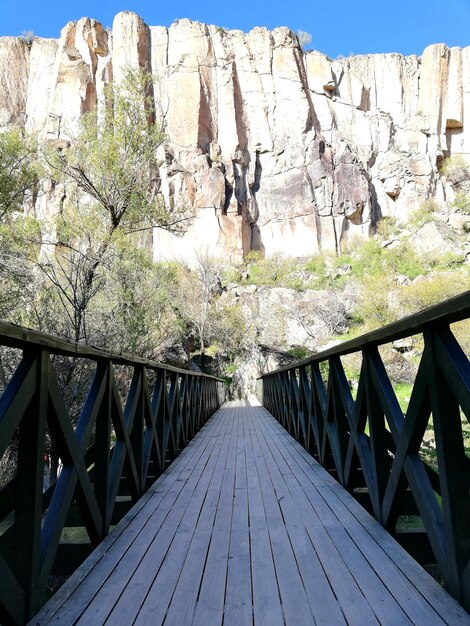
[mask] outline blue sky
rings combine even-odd
[[[312,33],[312,46],[330,56],[382,52],[399,52],[405,54],[420,54],[427,45],[440,42],[462,47],[470,45],[470,0],[362,0],[325,0],[320,3],[313,0],[285,0],[233,2],[171,0],[164,2],[156,0],[103,0],[99,2],[64,0],[0,0],[0,35],[19,35],[28,30],[41,37],[57,37],[65,22],[85,16],[97,18],[105,26],[111,26],[115,13],[124,10],[136,11],[150,25],[170,25],[175,19],[185,17],[228,28],[236,28],[247,31],[256,26],[266,26],[271,29],[277,26],[287,26],[296,31],[300,29]]]

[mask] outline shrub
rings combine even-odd
[[[462,192],[458,192],[454,200],[451,204],[452,207],[456,209],[465,214],[470,215],[470,197],[466,194]]]
[[[244,260],[246,264],[255,263],[257,263],[261,261],[263,257],[261,251],[257,250],[250,250],[246,255]]]
[[[306,358],[311,355],[311,352],[307,349],[302,346],[294,346],[287,350],[288,355],[296,360],[302,360]]]
[[[306,263],[304,267],[307,271],[311,272],[320,278],[326,274],[326,266],[325,259],[322,255],[317,255],[310,258]]]
[[[354,313],[356,320],[362,320],[364,327],[364,331],[372,330],[391,323],[396,320],[397,316],[396,304],[395,299],[397,290],[391,281],[384,276],[379,276],[368,279],[368,286],[363,288],[355,308]]]
[[[466,290],[470,289],[470,273],[468,271],[445,273],[434,276],[430,279],[421,281],[411,285],[400,292],[400,305],[404,315],[414,313],[452,297]]]
[[[376,234],[382,239],[387,239],[398,233],[398,231],[396,218],[389,216],[383,218],[377,223],[376,228]]]
[[[419,228],[433,220],[433,213],[438,211],[439,207],[436,201],[432,199],[429,199],[422,203],[419,208],[412,212],[409,220],[412,225]]]
[[[246,281],[252,284],[260,285],[281,286],[295,288],[299,288],[300,284],[297,277],[293,274],[298,270],[297,260],[284,257],[278,254],[264,259],[260,259],[255,262],[250,263],[249,272],[249,277]]]
[[[406,244],[404,244],[398,247],[384,250],[385,254],[385,270],[397,274],[405,275],[411,279],[413,279],[420,275],[427,273],[428,269],[425,264],[424,260],[417,255],[413,248]]]
[[[456,154],[444,160],[441,169],[442,174],[449,178],[450,182],[457,183],[470,179],[470,165],[462,154]]]
[[[305,31],[299,29],[298,31],[297,29],[297,35],[300,47],[301,46],[305,51],[309,45],[310,46],[312,39],[312,35],[309,33]]]

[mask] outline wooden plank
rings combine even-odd
[[[331,539],[345,564],[348,568],[375,614],[381,624],[410,624],[410,622],[390,592],[377,575],[358,547],[345,531],[345,527],[349,526],[349,519],[345,516],[341,519],[336,518],[330,509],[327,502],[320,495],[320,489],[308,488],[299,479],[300,467],[296,467],[291,475],[298,483],[309,500],[316,514],[321,521],[327,534]],[[272,462],[278,463],[282,472],[284,457],[287,453],[286,441],[271,441],[277,445],[277,452],[272,453]],[[266,428],[263,432],[266,438],[270,437],[270,431]],[[300,499],[303,493],[298,493]],[[303,520],[308,523],[306,516]],[[366,542],[371,540],[365,537]]]
[[[106,624],[117,626],[130,624],[219,626],[323,624],[422,624],[426,626],[445,624],[470,625],[470,618],[445,591],[441,589],[306,451],[261,407],[250,408],[241,403],[230,403],[217,413],[145,496],[130,513],[126,525],[119,524],[116,539],[111,535],[88,560],[88,572],[82,567],[77,581],[68,582],[69,591],[53,609],[42,609],[47,618],[31,621],[35,624]]]
[[[277,466],[275,457],[273,458],[272,449],[267,450],[269,443],[266,430],[260,427],[259,419],[253,417],[258,444],[264,456],[265,471],[269,474],[275,490],[275,496],[280,506],[299,571],[313,617],[318,624],[334,623],[339,626],[346,623],[343,613],[330,585],[322,565],[315,550],[299,512],[298,506],[291,494],[285,479],[292,472],[287,468],[283,468],[282,472]]]
[[[309,607],[309,603],[289,538],[280,503],[285,495],[275,492],[263,453],[261,443],[258,439],[254,423],[253,408],[250,412],[250,441],[253,451],[266,514],[267,523],[283,610],[286,622],[294,624],[314,624],[315,621]],[[291,531],[296,532],[295,527]]]
[[[261,490],[252,447],[249,443],[248,429],[246,429],[247,436],[245,444],[247,472],[250,542],[254,623],[257,626],[275,626],[284,624],[284,618],[282,610],[268,528]]]
[[[40,606],[41,595],[38,583],[41,567],[41,534],[42,492],[44,469],[44,454],[46,435],[46,423],[48,411],[48,377],[49,355],[44,351],[37,353],[37,375],[35,383],[35,394],[19,426],[16,490],[15,523],[14,527],[15,541],[14,564],[13,569],[18,582],[25,591],[26,609],[26,617],[32,615]]]
[[[92,360],[110,359],[114,364],[125,365],[143,365],[151,369],[157,369],[176,373],[187,374],[191,376],[223,382],[220,378],[199,372],[186,370],[169,365],[127,354],[110,350],[106,351],[83,343],[72,342],[47,333],[34,330],[0,320],[0,335],[1,345],[17,348],[28,351],[45,349],[52,354],[56,354],[73,357],[78,356]]]
[[[213,452],[219,441],[219,436],[213,436],[198,463],[193,469],[187,482],[176,487],[177,498],[164,498],[146,525],[136,528],[137,536],[133,542],[132,547],[114,568],[103,589],[89,604],[77,623],[83,625],[104,623],[106,619],[113,624],[130,624],[146,595],[160,564],[165,558],[169,547],[177,532],[181,534],[181,523],[193,519],[207,490],[207,483],[210,476],[210,470],[215,464],[216,456]],[[116,544],[116,550],[120,552],[120,545]],[[154,624],[159,624],[156,616]]]
[[[207,530],[215,514],[220,487],[221,476],[226,460],[230,433],[221,419],[223,438],[218,440],[218,444],[205,470],[203,478],[192,496],[191,501],[157,574],[150,582],[148,593],[136,617],[135,624],[158,624],[167,623],[167,612],[181,579],[184,566],[190,563],[189,567],[194,575],[193,588],[189,590],[196,594],[199,587],[201,574],[198,569],[203,567],[207,551]],[[183,593],[183,598],[179,598],[178,610],[190,612],[189,621],[193,614],[195,599],[185,598]],[[188,588],[186,579],[182,587]]]
[[[178,626],[191,623],[203,626],[222,623],[231,524],[235,475],[236,437],[237,422],[230,414],[231,408],[220,416],[226,422],[229,435],[225,441],[226,448],[219,458],[219,465],[216,469],[210,490],[214,492],[216,507],[215,515],[205,503],[197,524],[196,529],[169,608],[165,622],[165,626]],[[222,461],[225,456],[225,467]]]
[[[136,524],[147,524],[161,503],[167,500],[170,507],[190,477],[195,466],[211,442],[211,436],[216,433],[219,425],[215,415],[190,443],[164,473],[82,565],[58,591],[33,619],[31,623],[39,626],[53,621],[61,624],[72,623],[80,614],[96,594],[122,556],[131,546],[137,534]],[[102,579],[100,583],[90,586],[87,581],[99,568]],[[65,609],[69,612],[69,622],[64,614]],[[70,612],[70,604],[76,608]],[[119,543],[119,550],[113,549]]]
[[[0,578],[1,582],[0,589],[0,618],[5,624],[12,623],[23,623],[25,616],[26,601],[24,592],[8,566],[0,555]]]
[[[302,469],[305,479],[320,486],[340,519],[345,520],[348,515],[348,521],[345,525],[346,529],[356,536],[363,552],[371,564],[383,578],[385,584],[391,586],[395,596],[402,599],[402,606],[414,623],[429,623],[470,624],[470,618],[464,609],[413,560],[375,520],[294,440],[290,437],[279,424],[273,422],[278,432],[278,437],[284,439],[295,453],[300,455],[303,459]],[[357,533],[362,533],[358,527],[358,522],[367,532],[359,537]],[[261,409],[264,414],[264,419],[272,419],[267,411]],[[350,513],[355,519],[349,518]],[[373,541],[367,541],[367,537]],[[339,507],[338,502],[343,506]]]
[[[349,624],[377,624],[378,622],[369,604],[364,596],[365,590],[361,589],[343,559],[334,542],[328,533],[321,518],[316,510],[315,505],[306,498],[293,474],[285,473],[285,479],[293,495],[298,511],[304,521],[306,529],[320,559],[322,565]],[[264,436],[269,438],[269,429],[265,428]]]
[[[236,464],[238,433],[240,428],[239,409],[234,407],[226,409],[223,415],[225,420],[231,423],[232,431],[226,465],[222,483],[218,505],[203,577],[197,601],[196,611],[192,624],[196,626],[206,626],[210,624],[222,624],[223,621],[230,541],[232,522],[233,509],[235,505],[234,495],[236,471]],[[171,624],[171,618],[176,619],[170,612],[168,616],[168,623]],[[172,605],[176,599],[176,592]]]
[[[236,448],[236,470],[233,508],[225,597],[224,626],[230,626],[251,625],[253,618],[253,607],[251,573],[247,478],[246,453],[245,449],[246,427],[247,420],[242,410],[238,408],[237,413],[238,426]]]

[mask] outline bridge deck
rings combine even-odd
[[[265,409],[231,402],[220,409],[157,482],[90,557],[34,618],[30,624],[101,624],[120,625],[141,624],[173,626],[287,625],[394,624],[453,625],[470,623],[470,616],[360,507],[346,491],[291,438]]]

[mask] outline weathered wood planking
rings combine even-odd
[[[149,492],[29,624],[94,624],[128,624],[222,626],[239,626],[375,624],[470,625],[470,616],[441,588],[263,408],[242,403],[227,403],[206,425]]]

